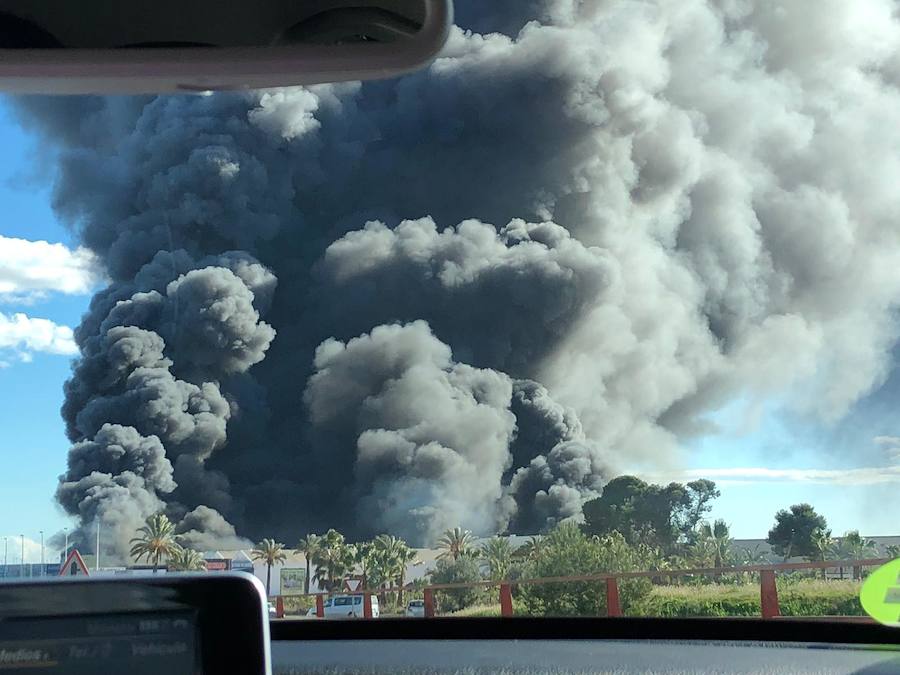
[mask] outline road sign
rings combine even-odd
[[[349,592],[354,592],[362,588],[364,580],[364,575],[352,575],[347,577],[344,581],[344,589]]]
[[[89,576],[89,572],[87,566],[80,555],[77,550],[73,548],[59,571],[59,576]]]

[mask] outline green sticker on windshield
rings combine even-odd
[[[860,601],[865,612],[871,617],[882,624],[900,627],[900,559],[896,559],[883,565],[870,574],[863,584],[860,593]]]

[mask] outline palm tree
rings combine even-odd
[[[887,557],[894,559],[900,558],[900,545],[894,544],[892,545],[888,545],[885,550]]]
[[[189,548],[178,547],[176,551],[170,555],[168,560],[170,568],[174,571],[201,571],[206,570],[206,565],[201,553]]]
[[[179,548],[174,538],[174,525],[165,514],[159,513],[149,516],[146,520],[144,525],[138,530],[139,536],[130,540],[131,547],[130,554],[138,561],[145,557],[153,563],[153,572],[156,573],[162,558],[172,556]]]
[[[712,525],[706,521],[701,522],[698,529],[699,538],[707,543],[714,567],[720,568],[724,565],[730,554],[732,541],[727,523],[721,519],[716,519]]]
[[[483,543],[480,548],[482,560],[488,565],[491,579],[495,581],[505,580],[509,572],[513,555],[513,551],[508,538],[495,537]]]
[[[299,541],[295,549],[296,553],[303,554],[306,561],[305,582],[305,587],[304,592],[309,595],[312,570],[312,561],[315,557],[317,553],[319,545],[319,537],[315,534],[309,533]]]
[[[473,545],[473,538],[471,532],[458,527],[446,530],[437,542],[437,548],[442,550],[438,557],[440,559],[444,559],[451,558],[455,561],[468,554]]]
[[[406,574],[407,564],[417,562],[417,552],[404,542],[399,552],[399,581],[398,604],[403,606],[403,596],[406,579]]]
[[[845,533],[840,539],[838,550],[843,558],[856,560],[865,558],[874,555],[877,550],[877,545],[873,540],[862,537],[857,530],[852,530]],[[861,577],[861,570],[859,566],[853,566],[853,578],[858,581]]]
[[[319,545],[314,558],[316,566],[314,578],[317,582],[323,582],[327,590],[332,591],[339,588],[344,577],[353,568],[356,551],[355,547],[346,543],[343,535],[335,530],[331,529],[318,539]]]
[[[403,589],[407,564],[414,561],[417,553],[403,540],[392,535],[382,534],[375,538],[372,543],[374,556],[382,571],[382,577],[389,585],[396,582],[398,588],[397,595],[398,604],[403,605]]]
[[[835,541],[831,536],[831,530],[825,530],[817,529],[812,534],[811,541],[816,551],[816,555],[808,557],[812,561],[825,562],[829,555],[833,553]],[[821,576],[824,581],[827,577],[826,568],[821,568]]]
[[[521,558],[529,560],[533,558],[540,553],[541,547],[541,539],[537,536],[530,536],[526,541],[514,551],[513,556],[517,558]]]
[[[716,552],[711,536],[703,536],[698,533],[693,542],[688,548],[688,566],[693,567],[716,567],[715,562]]]
[[[266,594],[270,596],[271,569],[274,565],[286,562],[286,556],[283,544],[275,541],[274,539],[263,539],[251,553],[251,558],[254,560],[264,561],[267,567],[266,586]]]
[[[769,562],[769,558],[765,551],[760,550],[760,544],[756,544],[753,549],[740,549],[740,562],[744,565],[754,565],[763,564]]]

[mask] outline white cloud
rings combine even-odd
[[[722,484],[739,483],[784,483],[782,482],[853,486],[900,483],[900,464],[891,466],[832,469],[747,467],[713,468],[684,470],[676,475],[672,474],[647,476],[645,477],[656,482],[674,480],[683,482],[703,478],[708,478]]]
[[[102,276],[100,265],[95,256],[85,248],[70,249],[62,244],[0,236],[0,300],[20,302],[31,302],[53,292],[75,295],[89,293],[94,285]]]
[[[21,313],[9,315],[0,312],[0,357],[5,357],[7,352],[12,352],[19,361],[31,361],[34,352],[68,355],[77,354],[77,348],[71,327],[59,325],[48,319],[33,318]],[[8,363],[7,358],[0,358],[0,362]]]

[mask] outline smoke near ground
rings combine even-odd
[[[441,58],[424,72],[393,81],[226,95],[130,99],[21,99],[15,103],[23,123],[41,137],[56,167],[54,207],[105,266],[111,284],[96,296],[75,335],[82,355],[67,384],[64,413],[73,447],[58,498],[87,525],[98,519],[123,542],[146,515],[164,507],[194,542],[273,536],[286,540],[334,526],[357,538],[389,530],[426,545],[448,524],[493,532],[531,533],[572,515],[618,470],[681,461],[680,438],[709,430],[708,415],[729,401],[777,401],[827,421],[838,420],[861,396],[871,396],[892,371],[900,277],[900,20],[892,0],[796,0],[788,3],[534,0],[459,4],[458,23]]]

